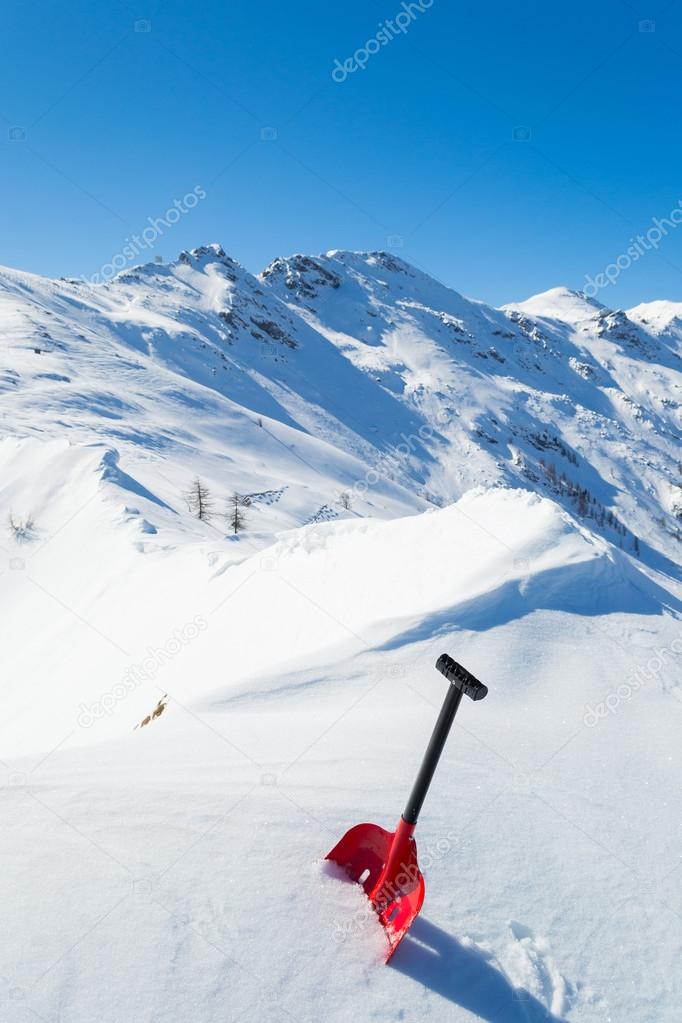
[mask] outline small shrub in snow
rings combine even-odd
[[[20,542],[26,542],[35,538],[35,526],[33,518],[30,514],[24,519],[18,517],[10,510],[8,517],[8,524],[10,535],[16,540]]]

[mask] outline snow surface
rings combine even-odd
[[[166,266],[139,267],[100,287],[0,270],[0,614],[3,656],[0,732],[3,939],[0,943],[0,1019],[78,1023],[320,1020],[677,1023],[682,992],[682,908],[680,879],[681,655],[679,405],[682,382],[674,314],[664,310],[612,311],[561,288],[500,311],[463,297],[385,252],[278,259],[255,279],[216,246],[204,246]],[[491,687],[484,703],[464,701],[416,831],[427,893],[423,912],[387,968],[383,964],[384,938],[360,891],[325,866],[322,857],[348,827],[365,819],[393,828],[403,806],[446,688],[432,665],[443,651],[457,658]],[[190,516],[182,495],[196,474],[212,489],[216,515],[204,524]],[[234,537],[219,513],[232,492],[250,496],[245,530]]]
[[[558,320],[565,323],[576,324],[592,320],[604,307],[601,303],[593,298],[586,298],[583,294],[564,287],[558,287],[531,297],[524,302],[509,304],[503,308],[511,311],[518,310],[527,313],[535,318]]]

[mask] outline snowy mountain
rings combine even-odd
[[[438,501],[449,501],[472,485],[497,483],[527,487],[557,498],[569,509],[622,536],[626,545],[660,534],[659,544],[675,557],[680,529],[673,509],[681,479],[679,464],[681,362],[678,344],[669,336],[562,288],[499,311],[466,299],[391,256],[332,253],[316,261],[303,257],[276,261],[262,275],[286,302],[364,371],[375,375],[379,385],[416,409],[434,432],[428,450],[434,461],[427,466],[429,491]]]
[[[468,300],[390,255],[341,253],[276,260],[256,280],[215,245],[185,253],[171,266],[148,265],[121,274],[110,284],[95,287],[74,281],[52,282],[4,270],[0,296],[6,353],[2,373],[4,430],[16,436],[43,436],[47,430],[77,444],[99,440],[119,453],[124,465],[139,467],[140,481],[178,511],[179,495],[198,465],[216,494],[284,492],[269,512],[260,509],[251,526],[260,531],[302,524],[325,508],[337,515],[339,492],[351,491],[358,514],[387,515],[449,503],[475,485],[519,486],[546,494],[627,550],[648,545],[674,559],[679,551],[681,347],[673,308],[614,312],[561,288],[499,311]],[[163,464],[166,481],[154,477],[153,464]]]
[[[337,252],[277,259],[255,278],[215,244],[122,273],[103,286],[0,269],[0,614],[4,670],[0,690],[0,753],[7,820],[1,839],[7,938],[0,946],[0,1018],[76,1021],[346,1020],[555,1021],[674,1023],[682,993],[679,819],[682,471],[682,305],[656,301],[623,313],[561,287],[499,310],[464,297],[391,254]],[[319,861],[347,827],[364,819],[394,827],[444,693],[433,663],[447,650],[491,687],[485,704],[462,707],[416,834],[428,893],[423,913],[385,970],[381,929],[363,914],[364,895],[325,873]],[[200,522],[186,498],[197,476],[208,490],[212,514]],[[235,535],[227,513],[235,492],[245,523]]]

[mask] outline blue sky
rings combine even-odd
[[[277,255],[340,248],[393,250],[464,293],[498,304],[562,284],[577,288],[627,251],[630,240],[676,209],[682,197],[680,111],[682,0],[605,0],[567,4],[487,2],[476,5],[424,0],[423,8],[393,0],[335,3],[152,0],[108,3],[5,0],[0,15],[3,58],[0,68],[0,263],[54,276],[95,273],[147,226],[198,185],[206,194],[143,254],[173,259],[182,248],[216,240],[251,270],[257,271]],[[671,228],[598,296],[606,305],[625,306],[660,297],[682,300],[682,229]],[[337,60],[349,70],[342,82],[332,79]]]

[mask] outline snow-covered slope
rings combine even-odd
[[[100,287],[0,270],[0,622],[3,662],[0,707],[4,937],[0,944],[0,1018],[74,1023],[363,1020],[675,1023],[682,995],[679,819],[681,610],[680,339],[673,307],[614,312],[561,288],[499,311],[465,298],[391,255],[342,253],[275,260],[257,279],[212,245],[163,266],[139,267]],[[381,965],[383,938],[357,890],[323,871],[320,860],[349,825],[367,819],[391,828],[400,813],[445,689],[432,664],[446,650],[491,686],[486,702],[463,705],[417,830],[427,892],[423,913],[387,969]],[[190,514],[183,495],[196,475],[211,488],[215,514],[203,523]],[[248,497],[245,528],[234,536],[221,512],[233,491]]]
[[[680,636],[679,604],[638,570],[630,557],[583,530],[551,501],[517,490],[478,490],[445,509],[393,521],[328,522],[288,532],[266,551],[236,555],[223,543],[188,542],[173,549],[148,545],[169,512],[138,492],[135,507],[122,508],[116,488],[135,491],[102,448],[74,449],[54,441],[43,464],[34,463],[39,512],[65,518],[64,527],[16,568],[1,612],[11,651],[3,694],[3,755],[36,750],[8,763],[2,850],[11,886],[3,893],[8,941],[0,948],[8,1011],[75,1020],[133,1018],[143,1020],[320,1019],[358,1018],[503,1021],[623,1018],[671,1023],[677,1010],[676,973],[682,941],[675,915],[677,839],[667,826],[671,764],[678,758],[675,675],[667,667],[637,683],[632,667],[651,659],[651,642],[668,650]],[[464,706],[418,829],[427,884],[426,909],[387,970],[381,965],[382,937],[355,890],[322,874],[319,859],[348,825],[366,818],[390,827],[401,808],[444,688],[432,665],[443,648],[454,652],[492,686],[486,704]],[[635,951],[647,984],[633,995],[628,986]],[[31,440],[16,447],[15,457],[38,458]],[[107,984],[98,983],[103,961],[110,964]]]
[[[360,368],[376,376],[379,387],[418,411],[434,432],[427,446],[435,462],[427,466],[429,491],[443,502],[475,485],[496,482],[532,488],[552,496],[605,534],[633,550],[650,542],[676,561],[679,550],[679,524],[670,512],[670,496],[679,485],[680,410],[682,398],[682,361],[663,338],[619,312],[614,312],[563,288],[498,311],[464,298],[391,255],[332,253],[315,260],[303,256],[277,260],[261,275],[284,300]]]
[[[553,497],[608,538],[645,555],[649,546],[675,561],[679,549],[677,507],[682,376],[672,313],[667,321],[612,311],[561,288],[502,311],[468,300],[391,255],[342,253],[277,260],[256,280],[215,245],[185,253],[170,266],[148,265],[122,274],[104,287],[66,281],[52,282],[13,271],[0,272],[0,328],[5,349],[2,370],[2,424],[5,433],[40,436],[55,432],[75,443],[99,439],[118,451],[124,468],[135,466],[142,483],[173,507],[183,508],[182,491],[197,471],[221,499],[230,492],[282,494],[251,517],[250,529],[267,533],[317,517],[348,513],[338,495],[349,491],[352,509],[361,515],[390,516],[450,502],[472,486],[498,483],[529,488]]]
[[[605,613],[612,609],[650,612],[658,609],[657,588],[620,553],[576,526],[554,503],[522,491],[474,491],[450,507],[423,515],[384,522],[359,518],[311,525],[283,533],[265,552],[243,544],[181,537],[175,513],[120,470],[111,451],[98,445],[82,449],[58,442],[4,441],[5,477],[18,500],[29,486],[39,528],[13,544],[14,557],[0,593],[2,622],[7,635],[0,750],[13,755],[100,740],[126,732],[156,704],[159,677],[180,701],[196,701],[224,687],[227,694],[263,692],[280,673],[331,659],[331,651],[354,652],[425,632],[443,615],[482,627],[542,607]],[[192,644],[179,637],[183,657],[168,656],[165,649],[184,628],[195,634]]]

